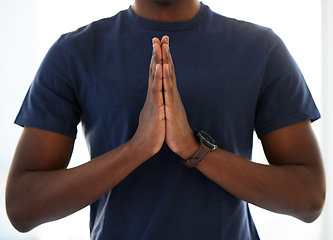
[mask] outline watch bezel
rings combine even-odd
[[[200,143],[204,144],[206,146],[212,150],[210,151],[214,151],[218,147],[215,140],[207,133],[204,131],[199,129],[195,129],[195,134]]]

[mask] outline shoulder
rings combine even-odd
[[[74,50],[77,49],[81,51],[86,47],[97,46],[103,42],[103,41],[107,41],[109,37],[115,35],[115,33],[122,30],[122,26],[121,22],[124,22],[125,11],[121,11],[115,15],[110,17],[97,20],[79,28],[73,31],[62,34],[58,40],[55,44],[57,46],[63,46],[67,45],[69,47]]]
[[[79,38],[88,37],[92,35],[96,35],[97,34],[102,35],[106,32],[107,32],[117,27],[116,23],[120,21],[124,18],[125,12],[126,11],[121,11],[115,15],[110,17],[97,20],[86,25],[78,28],[79,29],[67,33],[63,35],[69,40],[75,40]]]
[[[275,33],[271,28],[254,23],[229,17],[223,15],[210,10],[209,19],[207,22],[207,28],[212,30],[221,37],[231,39],[232,42],[236,40],[236,42],[240,41],[244,44],[249,43],[260,43],[265,48],[267,44],[270,46],[274,45],[281,40]]]

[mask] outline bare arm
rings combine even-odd
[[[159,151],[164,141],[165,135],[165,123],[162,88],[162,72],[160,42],[155,40],[153,55],[150,67],[149,81],[146,101],[140,115],[138,129],[131,140],[115,149],[82,165],[71,169],[67,169],[73,149],[74,139],[67,136],[31,127],[25,127],[15,153],[8,178],[6,190],[6,203],[7,213],[14,227],[18,230],[24,232],[28,231],[40,224],[67,216],[79,210],[92,203],[115,186],[142,163]]]
[[[324,203],[326,187],[323,166],[320,153],[309,122],[307,121],[279,129],[265,136],[262,141],[266,155],[270,165],[264,165],[255,163],[226,151],[219,149],[215,152],[209,153],[205,159],[199,164],[198,169],[209,178],[231,193],[239,198],[256,205],[275,212],[291,215],[300,219],[306,222],[313,222],[320,214]]]
[[[132,148],[128,143],[81,166],[71,169],[66,168],[69,162],[73,146],[73,139],[63,135],[46,131],[40,129],[25,127],[17,148],[7,182],[6,202],[8,214],[14,226],[21,231],[27,231],[41,223],[61,218],[70,214],[92,203],[117,184],[146,159]]]
[[[270,165],[264,165],[255,163],[229,152],[219,149],[207,154],[203,161],[198,165],[197,169],[220,186],[239,198],[269,210],[294,216],[306,222],[314,221],[319,215],[322,209],[325,199],[326,188],[324,172],[320,151],[311,127],[310,121],[305,121],[300,123],[291,125],[272,132],[263,137],[262,142],[266,155]],[[162,39],[163,73],[163,83],[165,92],[166,124],[166,141],[170,149],[185,159],[190,157],[200,145],[195,140],[186,118],[186,114],[179,95],[176,84],[176,78],[168,45],[168,41]]]

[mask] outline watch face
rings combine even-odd
[[[215,150],[217,147],[215,140],[209,135],[205,132],[201,130],[196,130],[196,134],[199,139],[199,141],[205,145],[209,148],[211,149],[211,151]]]
[[[209,135],[205,132],[204,131],[200,131],[199,134],[201,134],[201,135],[205,141],[207,141],[213,144],[215,144],[215,140]]]

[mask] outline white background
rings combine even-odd
[[[1,113],[0,126],[0,239],[6,240],[17,239],[36,239],[40,240],[65,239],[89,239],[89,212],[87,208],[62,220],[43,225],[26,234],[17,233],[10,224],[5,214],[4,199],[4,193],[6,177],[15,148],[16,144],[21,132],[21,128],[12,124],[27,90],[46,52],[56,39],[63,33],[74,30],[79,27],[101,18],[112,16],[120,10],[128,8],[133,0],[96,0],[92,1],[82,0],[60,0],[56,1],[46,0],[0,0],[0,109]],[[325,116],[328,106],[327,94],[329,86],[327,68],[323,68],[328,60],[322,56],[322,28],[321,19],[321,1],[317,0],[222,0],[217,1],[208,0],[204,1],[212,10],[227,16],[244,20],[270,27],[281,37],[300,66],[315,100],[324,118],[313,124],[320,142],[324,150],[328,148],[323,140],[327,141],[325,123],[329,122]],[[251,206],[253,216],[261,238],[272,240],[276,239],[292,240],[297,239],[308,240],[325,239],[331,231],[329,227],[332,214],[329,210],[330,204],[328,203],[322,217],[312,224],[306,224],[291,217],[276,214]],[[71,167],[89,160],[87,149],[79,127],[79,133],[74,152]],[[257,139],[253,157],[255,161],[264,162],[264,157]],[[328,156],[325,165],[330,166]],[[324,157],[329,155],[324,151]],[[332,2],[328,0],[323,2]]]

